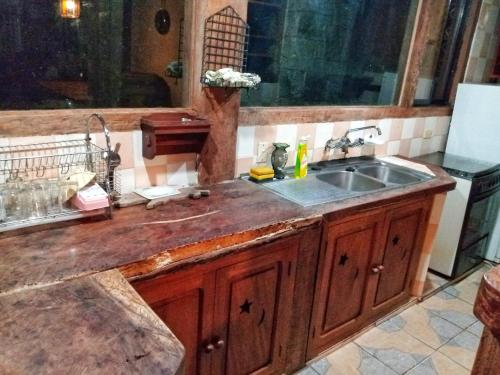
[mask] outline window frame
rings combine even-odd
[[[185,0],[185,35],[183,91],[183,107],[129,108],[54,109],[40,110],[0,110],[0,136],[8,137],[77,133],[82,131],[86,118],[91,114],[97,112],[104,115],[112,131],[127,131],[139,129],[139,117],[156,112],[189,112],[204,115],[208,114],[207,97],[210,101],[210,92],[200,84],[203,28],[206,15],[232,2],[228,0],[222,4],[214,0]],[[462,82],[482,0],[472,0],[471,19],[465,31],[450,95],[450,105],[442,106],[422,106],[416,107],[412,105],[426,41],[424,31],[428,25],[428,15],[432,8],[432,0],[419,0],[412,38],[398,104],[387,106],[311,106],[293,107],[239,107],[239,125],[266,125],[270,124],[367,120],[374,119],[437,116],[449,116],[452,112],[452,107],[458,83]],[[237,4],[241,17],[246,18],[247,0],[243,0]]]
[[[448,99],[449,105],[413,106],[416,90],[417,82],[422,64],[427,41],[427,31],[430,25],[429,19],[433,9],[433,0],[419,0],[417,7],[411,40],[397,105],[379,106],[344,106],[340,105],[291,107],[284,106],[266,107],[253,106],[241,107],[239,112],[241,125],[262,125],[282,123],[296,123],[342,121],[369,120],[373,119],[440,116],[451,116],[457,87],[464,77],[466,65],[481,4],[481,0],[472,0],[470,17],[472,22],[468,22],[464,33],[457,63],[457,67],[452,80],[452,88]]]

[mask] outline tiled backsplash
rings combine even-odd
[[[262,160],[269,165],[273,142],[285,142],[290,144],[288,165],[293,165],[295,160],[295,151],[298,140],[303,136],[309,136],[309,158],[311,162],[327,159],[344,157],[340,150],[334,150],[328,154],[324,152],[324,145],[328,139],[341,137],[348,129],[368,125],[378,125],[382,131],[382,136],[376,136],[372,130],[352,134],[352,138],[363,137],[368,141],[370,134],[378,144],[349,149],[348,157],[373,154],[380,155],[394,155],[415,156],[444,149],[450,121],[450,117],[429,117],[425,118],[390,119],[344,122],[249,126],[238,127],[236,176],[248,172],[251,166],[258,164],[257,155],[259,143],[268,143]],[[198,173],[195,169],[196,155],[192,154],[166,155],[149,160],[142,157],[142,135],[140,131],[131,131],[127,132],[111,132],[112,148],[117,142],[121,143],[120,155],[122,162],[118,172],[121,191],[127,193],[138,187],[144,187],[154,185],[189,185],[198,183]],[[20,138],[0,138],[0,146],[59,141],[84,138],[83,134],[44,136]],[[102,134],[95,134],[91,137],[100,146],[104,146],[104,138]],[[424,138],[424,133],[430,133],[429,137]]]
[[[381,130],[383,135],[379,136],[372,130],[367,130],[363,132],[351,133],[351,139],[362,137],[369,142],[373,142],[362,147],[350,148],[347,157],[351,157],[363,155],[399,155],[411,157],[444,150],[451,117],[439,117],[392,119],[321,123],[293,124],[254,126],[242,126],[238,127],[237,148],[237,159],[236,174],[247,173],[251,166],[261,163],[270,164],[270,156],[273,149],[272,142],[284,142],[290,145],[288,149],[289,156],[287,165],[294,165],[298,140],[303,136],[309,136],[308,146],[309,150],[309,162],[316,162],[321,160],[344,157],[340,150],[333,150],[328,153],[324,153],[324,147],[327,140],[331,138],[339,138],[349,129],[370,125],[377,125]],[[265,146],[265,153],[259,153],[260,148]]]
[[[112,148],[118,142],[122,144],[119,153],[121,157],[121,164],[117,173],[122,193],[127,193],[134,190],[135,187],[145,187],[153,185],[179,185],[196,184],[198,180],[197,172],[195,170],[195,154],[189,154],[169,155],[159,156],[151,160],[146,159],[142,157],[142,135],[141,131],[131,131],[127,132],[111,132],[111,142]],[[73,134],[69,135],[41,136],[32,137],[0,138],[0,146],[29,144],[78,139],[82,139],[86,136],[83,134]],[[91,134],[94,143],[101,147],[105,144],[103,134]]]

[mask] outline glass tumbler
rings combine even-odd
[[[32,210],[31,215],[34,217],[44,217],[48,215],[48,201],[45,187],[46,183],[42,181],[33,182],[30,187],[31,200],[32,206]]]
[[[1,185],[0,187],[0,223],[3,222],[5,222],[7,219],[5,200],[6,196],[5,194],[5,190]]]
[[[23,201],[21,193],[23,182],[9,182],[5,185],[4,194],[3,192],[4,199],[4,203],[6,220],[10,221],[14,221],[23,219],[23,208],[22,201]]]
[[[58,180],[49,180],[46,185],[46,192],[48,203],[48,211],[52,213],[57,213],[61,212],[63,208],[62,203],[60,197],[60,184]]]

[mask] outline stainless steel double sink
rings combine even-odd
[[[311,166],[307,177],[300,179],[293,178],[293,170],[291,176],[281,180],[276,180],[259,184],[261,186],[287,199],[304,206],[310,206],[359,196],[369,193],[387,190],[418,183],[432,179],[432,176],[416,170],[380,161],[373,158],[362,158],[338,161],[320,162]]]

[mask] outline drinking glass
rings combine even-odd
[[[8,219],[7,218],[5,203],[5,190],[4,188],[0,186],[0,222],[4,222]]]
[[[43,187],[46,185],[45,181],[36,181],[31,184],[30,189],[30,196],[32,205],[31,216],[36,217],[43,217],[47,216],[48,212],[48,201],[46,193],[46,188]]]

